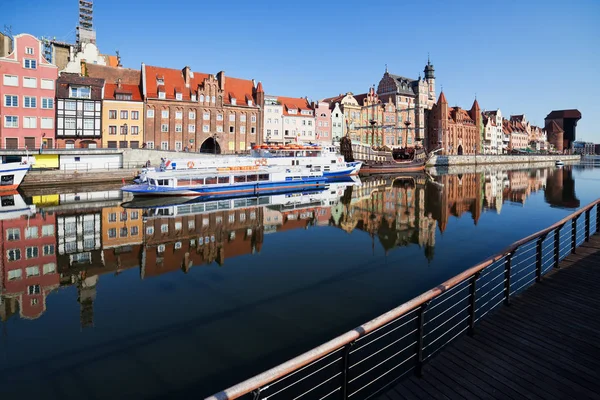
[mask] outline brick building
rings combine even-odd
[[[568,110],[555,110],[548,114],[545,119],[545,129],[547,133],[549,142],[554,145],[557,151],[561,152],[570,151],[572,144],[576,139],[576,126],[578,121],[582,116],[578,110],[574,109]]]
[[[469,155],[478,154],[481,150],[481,140],[482,114],[477,100],[475,100],[470,110],[466,110],[459,107],[449,107],[445,95],[441,91],[438,101],[432,108],[429,117],[427,140],[427,148],[431,150],[442,147],[442,154],[451,155]]]
[[[255,84],[254,80],[226,77],[222,70],[217,75],[194,72],[187,66],[181,70],[142,65],[142,74],[143,96],[146,105],[144,138],[147,148],[160,148],[164,150],[187,150],[196,152],[219,153],[234,153],[247,151],[253,144],[261,142],[264,94],[261,83]]]

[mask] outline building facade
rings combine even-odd
[[[397,75],[391,74],[386,70],[377,87],[377,93],[384,103],[391,96],[396,109],[395,128],[397,138],[405,137],[403,147],[413,147],[416,140],[423,140],[428,131],[428,115],[435,102],[435,80],[434,67],[429,60],[424,69],[425,78],[423,79],[419,76],[416,80]],[[425,144],[430,143],[430,141],[425,141]]]
[[[314,112],[307,98],[302,98],[282,97],[276,97],[281,104],[283,111],[283,130],[284,144],[295,142],[296,143],[305,143],[314,142],[316,138],[315,130],[316,122]]]
[[[56,112],[56,139],[58,148],[94,148],[101,147],[102,129],[102,95],[104,84],[104,79],[87,77],[63,72],[56,82],[56,99],[57,103]]]
[[[312,107],[314,111],[316,120],[316,127],[315,138],[317,143],[326,144],[331,144],[332,140],[331,111],[329,103],[325,102],[321,102],[317,101],[312,103]]]
[[[7,148],[22,148],[35,149],[43,147],[53,148],[55,144],[55,84],[58,74],[58,68],[45,60],[42,54],[42,48],[41,41],[29,34],[15,35],[11,54],[0,54],[0,75],[2,79],[0,83],[0,113],[2,120],[0,124],[0,147]]]
[[[276,96],[269,96],[265,95],[263,111],[263,116],[264,120],[263,124],[264,128],[264,136],[263,141],[267,143],[284,143],[283,128],[283,106],[279,101]]]
[[[264,93],[261,83],[255,84],[254,80],[226,77],[223,70],[216,75],[194,72],[187,66],[181,70],[142,65],[143,96],[145,103],[145,125],[144,136],[147,148],[159,148],[165,150],[188,151],[212,153],[236,153],[248,151],[252,145],[262,142],[260,132],[262,132]]]
[[[493,111],[484,111],[482,115],[482,121],[484,126],[483,149],[484,154],[502,154],[506,151],[503,147],[503,143],[502,114],[500,109]]]
[[[338,142],[345,134],[344,114],[339,102],[329,102],[330,106],[331,118],[331,134],[333,142]]]
[[[433,107],[429,115],[429,122],[427,138],[427,147],[430,149],[442,148],[441,154],[450,155],[470,155],[479,154],[481,147],[481,128],[482,115],[477,100],[475,100],[470,110],[466,110],[459,107],[449,107],[444,93],[442,92],[437,102]]]
[[[339,109],[342,113],[341,117],[342,119],[342,131],[344,136],[349,136],[351,140],[356,142],[360,140],[360,130],[361,106],[350,91],[345,94],[341,94],[335,97],[327,98],[320,101],[331,103],[329,104],[339,104]],[[332,124],[335,120],[338,124],[338,129],[336,133],[339,134],[339,117],[336,117],[335,106],[332,112]]]
[[[371,88],[367,93],[356,95],[354,97],[361,108],[356,128],[357,132],[358,140],[362,143],[378,146],[382,145],[384,139],[383,135],[384,131],[383,121],[384,107],[374,89],[375,88]]]
[[[141,210],[137,209],[126,209],[118,206],[116,207],[106,207],[102,209],[102,246],[103,250],[111,248],[116,248],[135,245],[142,243],[143,231],[142,233],[143,226]]]

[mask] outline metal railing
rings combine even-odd
[[[421,376],[423,365],[447,344],[465,332],[473,335],[478,321],[503,304],[509,305],[512,297],[540,280],[564,258],[590,237],[591,233],[600,231],[600,198],[547,228],[533,234],[512,244],[507,248],[428,291],[390,311],[340,336],[278,366],[207,398],[211,400],[234,399],[367,399],[381,392],[412,371]]]

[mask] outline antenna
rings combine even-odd
[[[5,23],[4,28],[4,33],[11,38],[13,37],[12,32],[12,25],[6,25]]]

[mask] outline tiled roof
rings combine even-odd
[[[328,98],[325,98],[320,101],[325,102],[327,102],[333,105],[337,102],[341,102],[341,100],[346,96],[341,94],[340,95]]]
[[[175,100],[175,87],[183,88],[182,95],[182,100],[191,101],[191,92],[196,92],[198,86],[202,84],[204,80],[208,77],[209,74],[193,72],[193,77],[190,76],[190,83],[189,88],[186,87],[182,70],[150,66],[145,65],[146,81],[146,96],[150,98],[158,98],[158,86],[157,79],[164,79],[165,98],[168,99]]]
[[[438,104],[444,103],[447,103],[447,101],[443,91],[442,90],[438,99],[438,103],[437,101]]]
[[[580,119],[582,116],[579,110],[575,109],[570,109],[568,110],[555,110],[550,113],[546,116],[546,119],[573,118],[578,119]]]
[[[100,78],[83,77],[78,74],[70,73],[62,73],[57,80],[56,85],[56,98],[69,98],[69,85],[90,86],[91,88],[91,100],[101,100],[101,93],[105,80]]]
[[[253,88],[254,89],[252,80],[249,80],[229,77],[225,77],[225,92],[228,96],[224,96],[224,104],[231,104],[231,99],[236,98],[236,105],[242,105],[247,104],[247,100],[251,100],[254,106]]]
[[[522,122],[524,119],[524,115],[511,115],[510,117],[510,121],[515,122]]]
[[[472,119],[467,111],[459,107],[454,107],[449,109],[449,119],[453,119],[455,122],[460,123],[474,123],[473,119]]]
[[[132,84],[139,85],[141,82],[141,71],[127,68],[104,66],[96,64],[86,64],[86,69],[88,77],[105,79],[105,83],[116,83],[120,77],[122,84]]]
[[[283,106],[283,114],[293,116],[303,116],[301,113],[302,110],[308,110],[313,111],[307,99],[303,98],[279,97],[277,99]],[[289,114],[287,110],[294,109],[298,110],[298,114]],[[304,117],[308,117],[305,114]]]
[[[142,97],[141,92],[139,85],[122,84],[120,89],[117,84],[106,83],[104,87],[104,100],[116,100],[116,94],[131,94],[132,96],[131,101],[142,101]]]

